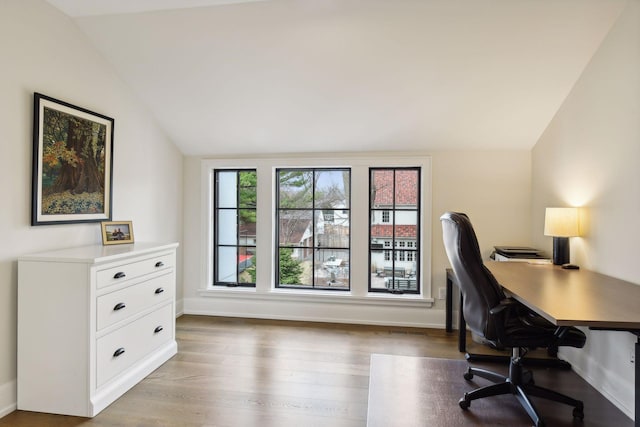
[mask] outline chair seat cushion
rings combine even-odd
[[[500,344],[506,347],[544,348],[552,346],[569,346],[578,348],[582,348],[586,341],[586,337],[584,333],[575,327],[559,327],[552,324],[540,316],[529,314],[524,315],[514,316],[506,321],[505,330],[506,338]]]

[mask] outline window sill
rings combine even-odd
[[[272,302],[300,302],[324,304],[344,304],[374,306],[398,306],[431,308],[436,301],[432,298],[426,298],[421,295],[410,294],[390,296],[386,294],[372,293],[365,296],[355,296],[349,292],[292,290],[288,289],[274,289],[267,292],[259,292],[254,288],[217,288],[213,289],[203,289],[197,292],[202,297],[255,300],[260,300]]]

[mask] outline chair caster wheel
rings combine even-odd
[[[459,405],[463,410],[467,410],[470,406],[470,401],[466,399],[466,396],[459,400]]]
[[[470,369],[468,371],[463,374],[463,378],[468,381],[472,379],[474,376]]]
[[[577,419],[582,420],[584,419],[584,413],[582,408],[579,408],[577,407],[573,409],[573,417]]]

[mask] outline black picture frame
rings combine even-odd
[[[112,220],[113,143],[114,119],[106,116],[36,92],[34,98],[32,200],[31,225],[43,225],[100,222]]]

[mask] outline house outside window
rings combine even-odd
[[[345,291],[350,289],[350,190],[350,170],[346,168],[305,168],[301,169],[276,169],[276,220],[278,241],[276,251],[276,288],[336,290]]]
[[[420,293],[420,275],[418,259],[420,259],[420,193],[420,167],[407,167],[405,168],[370,168],[369,190],[370,194],[369,213],[369,242],[385,239],[391,242],[390,247],[383,255],[370,249],[369,253],[370,271],[369,292]]]
[[[214,170],[214,177],[215,184],[214,213],[214,286],[236,286],[255,287],[256,279],[256,222],[257,176],[255,170]]]

